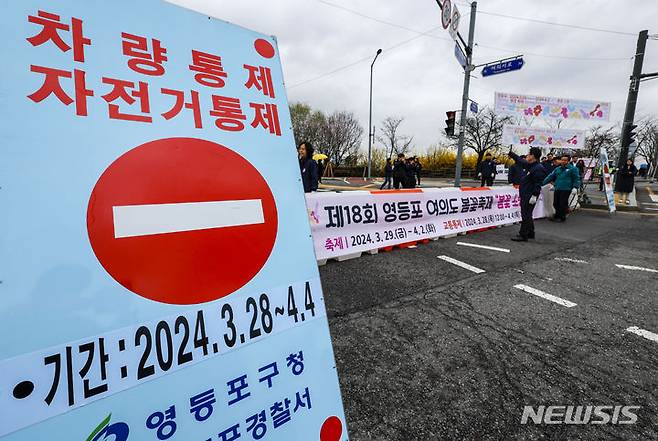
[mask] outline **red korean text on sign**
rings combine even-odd
[[[281,133],[277,106],[273,104],[268,104],[250,103],[250,107],[254,110],[254,118],[251,124],[252,127],[256,128],[261,126],[265,129],[269,130],[270,133],[280,137]]]
[[[221,57],[216,55],[211,54],[195,50],[192,50],[192,64],[188,66],[191,71],[197,72],[194,76],[195,80],[199,83],[206,86],[216,88],[220,88],[225,86],[225,78],[227,78],[227,74],[223,69]]]
[[[129,105],[135,104],[136,98],[139,100],[141,114],[150,114],[150,104],[148,92],[148,83],[139,81],[137,88],[134,82],[123,80],[103,77],[102,82],[113,86],[111,91],[101,97],[108,103],[109,111],[109,118],[141,122],[152,122],[152,117],[149,115],[138,115],[125,113],[121,112],[118,104],[113,104],[113,102],[120,98]],[[127,89],[132,89],[129,93]]]
[[[244,130],[244,125],[243,121],[247,118],[244,114],[241,107],[240,100],[236,98],[212,95],[212,100],[213,110],[209,111],[210,115],[216,117],[215,123],[218,128],[228,131],[240,131]]]
[[[195,128],[202,128],[202,120],[200,107],[199,92],[193,90],[190,92],[191,98],[189,102],[185,102],[185,92],[177,90],[162,88],[160,92],[164,95],[169,95],[174,96],[176,100],[172,108],[168,111],[161,114],[165,119],[169,120],[177,116],[182,110],[184,106],[187,109],[192,110],[195,124]]]
[[[251,66],[245,64],[243,67],[247,70],[249,75],[245,87],[248,89],[255,88],[263,93],[263,95],[275,98],[275,93],[272,80],[271,71],[269,68],[260,66]]]
[[[72,32],[72,41],[74,60],[78,62],[85,62],[84,49],[84,45],[91,45],[91,40],[83,36],[82,20],[73,17],[70,25],[62,23],[59,15],[39,10],[36,16],[28,15],[28,21],[43,27],[39,33],[27,39],[34,47],[39,46],[48,41],[52,41],[61,51],[66,52],[71,50],[71,46],[65,42],[58,31]]]
[[[123,43],[122,44],[123,54],[132,58],[128,61],[128,65],[132,70],[146,75],[157,76],[161,76],[166,72],[163,63],[168,60],[166,56],[167,50],[162,46],[160,41],[156,39],[151,39],[151,47],[150,51],[148,39],[144,37],[122,32]]]
[[[43,85],[36,91],[27,97],[38,104],[52,94],[56,96],[62,103],[68,106],[75,101],[76,105],[76,115],[81,116],[87,116],[87,97],[94,96],[94,92],[86,87],[85,72],[76,68],[74,72],[40,66],[31,65],[31,71],[45,75]],[[60,82],[61,78],[74,78],[75,99],[71,98],[64,90]]]

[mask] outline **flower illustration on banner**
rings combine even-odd
[[[520,138],[520,143],[523,144],[528,144],[528,142],[527,138],[523,137],[525,138]]]
[[[560,114],[561,112],[561,114],[564,118],[568,118],[569,116],[567,107],[562,107]]]
[[[535,136],[534,135],[530,135],[528,138],[528,143],[530,143],[534,142],[535,138]]]
[[[319,208],[319,204],[316,204],[314,209],[310,210],[309,211],[309,217],[312,223],[318,225],[320,224],[320,221],[318,213]]]
[[[534,107],[534,114],[535,116],[539,116],[541,114],[543,109],[541,105],[540,106],[539,104]]]
[[[526,110],[525,108],[524,114],[527,115],[531,115],[529,116],[533,115],[533,109],[531,108],[527,108]]]
[[[552,145],[553,143],[553,138],[549,136],[547,139],[547,144]]]
[[[601,118],[603,115],[602,111],[600,110],[601,104],[597,104],[594,110],[590,111],[589,114],[592,117],[597,117]]]
[[[577,143],[577,137],[575,134],[573,137],[568,140],[567,141],[568,144],[571,144],[576,145]]]

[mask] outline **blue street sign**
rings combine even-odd
[[[462,67],[465,68],[467,64],[467,60],[465,55],[461,49],[458,44],[455,44],[454,54],[456,58]]]
[[[472,113],[478,113],[478,103],[471,101],[470,104],[470,109]]]
[[[482,76],[485,77],[508,72],[519,70],[523,67],[524,63],[523,58],[516,58],[516,59],[500,62],[493,64],[485,66],[482,71]]]

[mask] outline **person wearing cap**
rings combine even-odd
[[[535,234],[533,216],[534,209],[540,195],[543,182],[547,175],[546,170],[540,162],[541,152],[540,148],[532,147],[525,159],[520,157],[510,150],[509,155],[515,162],[523,167],[527,172],[521,179],[519,185],[519,193],[521,201],[521,216],[522,218],[521,227],[518,235],[512,238],[513,241],[527,241],[535,238]]]

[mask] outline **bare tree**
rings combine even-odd
[[[359,148],[364,131],[357,118],[352,112],[342,111],[335,112],[326,118],[323,128],[323,140],[324,144],[322,149],[323,153],[327,154],[332,162],[337,166],[342,164],[353,165],[358,161]]]
[[[637,148],[634,155],[642,157],[655,173],[656,161],[658,158],[658,120],[654,117],[650,117],[640,121],[637,133]]]
[[[491,108],[486,108],[473,117],[467,119],[465,129],[465,147],[474,150],[477,154],[477,160],[476,167],[479,165],[487,151],[491,151],[495,153],[500,153],[503,130],[504,124],[509,124],[514,120],[509,116],[503,116],[496,114]]]
[[[377,139],[386,146],[387,151],[390,151],[390,156],[396,155],[401,153],[405,154],[410,150],[413,138],[405,135],[400,135],[398,132],[399,127],[404,120],[404,118],[398,118],[389,116],[382,121],[381,136],[377,136]]]
[[[598,158],[602,147],[605,147],[611,160],[613,160],[613,156],[618,155],[619,145],[618,147],[619,136],[613,127],[605,128],[599,125],[590,128],[589,133],[586,137],[585,142],[585,146],[582,152],[586,156],[592,158]]]
[[[290,105],[290,112],[296,146],[303,142],[309,142],[322,151],[324,143],[324,127],[326,123],[326,117],[321,111],[313,110],[307,103],[294,103]]]

